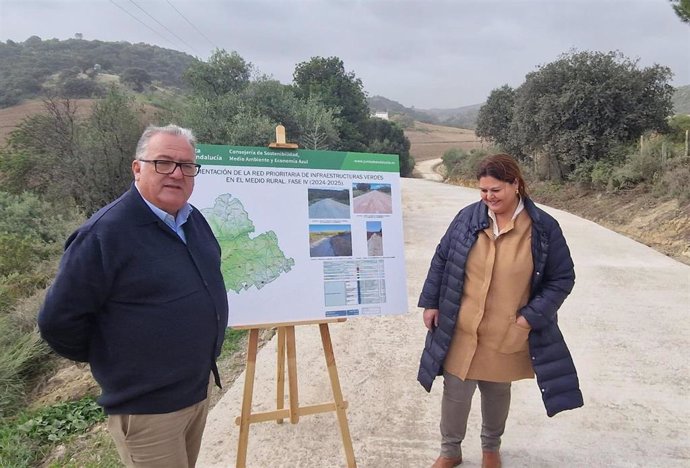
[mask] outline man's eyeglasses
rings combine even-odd
[[[149,163],[154,163],[155,171],[160,174],[170,175],[179,167],[183,176],[190,177],[197,176],[202,165],[193,163],[183,163],[167,160],[152,160],[138,159],[138,161]]]

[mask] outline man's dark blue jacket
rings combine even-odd
[[[548,416],[552,416],[563,410],[573,409],[584,405],[575,366],[557,323],[557,311],[573,288],[575,278],[574,267],[566,241],[556,220],[534,204],[529,198],[524,198],[524,206],[532,221],[532,234],[531,247],[534,266],[529,301],[519,312],[530,323],[529,348],[533,367]],[[439,309],[438,328],[428,333],[419,368],[418,379],[424,388],[429,392],[436,376],[442,374],[442,367],[454,332],[462,297],[466,263],[469,252],[477,239],[479,232],[489,227],[488,209],[483,202],[477,202],[462,209],[451,223],[436,250],[418,303],[418,307]]]
[[[196,208],[183,226],[187,243],[155,215],[132,184],[131,189],[115,201],[98,211],[68,239],[57,277],[48,292],[38,318],[41,335],[57,353],[72,360],[90,363],[92,374],[103,390],[98,401],[108,414],[157,414],[175,411],[202,401],[206,396],[211,371],[219,382],[215,360],[220,353],[228,318],[227,296],[220,268],[220,248],[208,224]]]

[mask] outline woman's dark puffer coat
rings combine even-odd
[[[518,312],[530,323],[529,349],[537,381],[548,416],[553,416],[561,411],[577,408],[584,404],[574,363],[557,323],[557,311],[574,286],[575,274],[570,252],[560,227],[555,219],[537,207],[529,198],[524,198],[525,209],[532,220],[532,253],[534,265],[529,303]],[[428,332],[418,374],[418,381],[429,392],[436,376],[442,374],[444,361],[454,332],[461,301],[465,274],[465,266],[469,252],[481,231],[489,226],[488,208],[482,201],[471,204],[461,210],[452,222],[436,250],[418,303],[418,307],[440,309],[438,327],[432,332]]]

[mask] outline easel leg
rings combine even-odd
[[[278,327],[277,332],[277,373],[276,377],[277,387],[277,410],[280,410],[284,408],[285,388],[285,344],[286,339],[285,327]],[[278,418],[276,423],[282,424],[284,419]]]
[[[290,413],[290,421],[293,425],[299,422],[299,408],[298,389],[297,374],[296,355],[295,332],[295,326],[285,326],[286,334],[287,360],[288,369],[289,391]]]
[[[245,377],[243,398],[240,422],[240,429],[236,464],[236,468],[245,468],[248,442],[250,420],[253,392],[253,384],[255,376],[256,361],[258,344],[258,329],[251,329],[249,337],[247,356],[247,363]]]
[[[336,412],[339,424],[345,452],[348,468],[355,468],[356,464],[345,408],[332,345],[329,328],[327,322],[319,325],[324,352],[335,403],[336,407]]]

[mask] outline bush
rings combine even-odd
[[[669,119],[670,137],[673,142],[678,143],[685,143],[686,132],[690,129],[690,115],[676,115]]]
[[[48,244],[56,244],[57,250],[61,249],[62,244],[82,219],[81,215],[76,208],[67,206],[58,206],[54,203],[41,200],[37,195],[27,192],[16,195],[0,191],[0,233],[10,234],[25,238],[33,239]]]
[[[77,209],[66,206],[59,206],[42,200],[29,192],[16,195],[0,192],[0,314],[7,313],[20,298],[31,296],[38,289],[44,288],[55,273],[54,263],[61,253],[64,241],[77,226],[82,218]]]
[[[631,189],[642,182],[643,182],[643,177],[630,166],[625,166],[614,169],[610,178],[608,188],[612,190],[622,190]]]
[[[590,175],[590,180],[593,187],[599,189],[604,189],[608,187],[608,183],[613,173],[614,169],[614,165],[608,161],[597,161],[593,166]]]
[[[60,91],[63,97],[70,98],[89,98],[102,97],[105,93],[105,89],[92,79],[87,79],[76,77],[67,79],[60,85]]]
[[[29,237],[22,237],[16,234],[4,233],[0,231],[0,278],[16,272],[21,273],[32,268],[36,261],[43,257],[43,247],[40,242]]]
[[[678,199],[682,202],[690,202],[690,159],[686,158],[675,158],[668,163],[663,174],[654,186],[654,194],[661,196],[670,196]]]
[[[14,272],[6,276],[0,278],[0,314],[10,313],[20,300],[29,297],[38,290],[45,288],[56,273],[57,269],[58,258],[57,257],[33,264],[33,269],[22,273]]]
[[[607,188],[615,168],[615,166],[608,158],[607,160],[591,161],[591,160],[580,163],[576,167],[568,176],[570,180],[592,188],[601,190]]]
[[[469,152],[461,149],[453,148],[444,153],[442,159],[448,179],[453,180],[474,180],[476,176],[476,169],[479,162],[491,152],[485,149],[471,149]]]
[[[55,275],[63,242],[82,219],[76,209],[47,202],[30,193],[16,195],[0,192],[0,416],[15,412],[23,401],[27,383],[42,368],[49,351],[35,330],[36,315],[44,294],[42,290]]]

